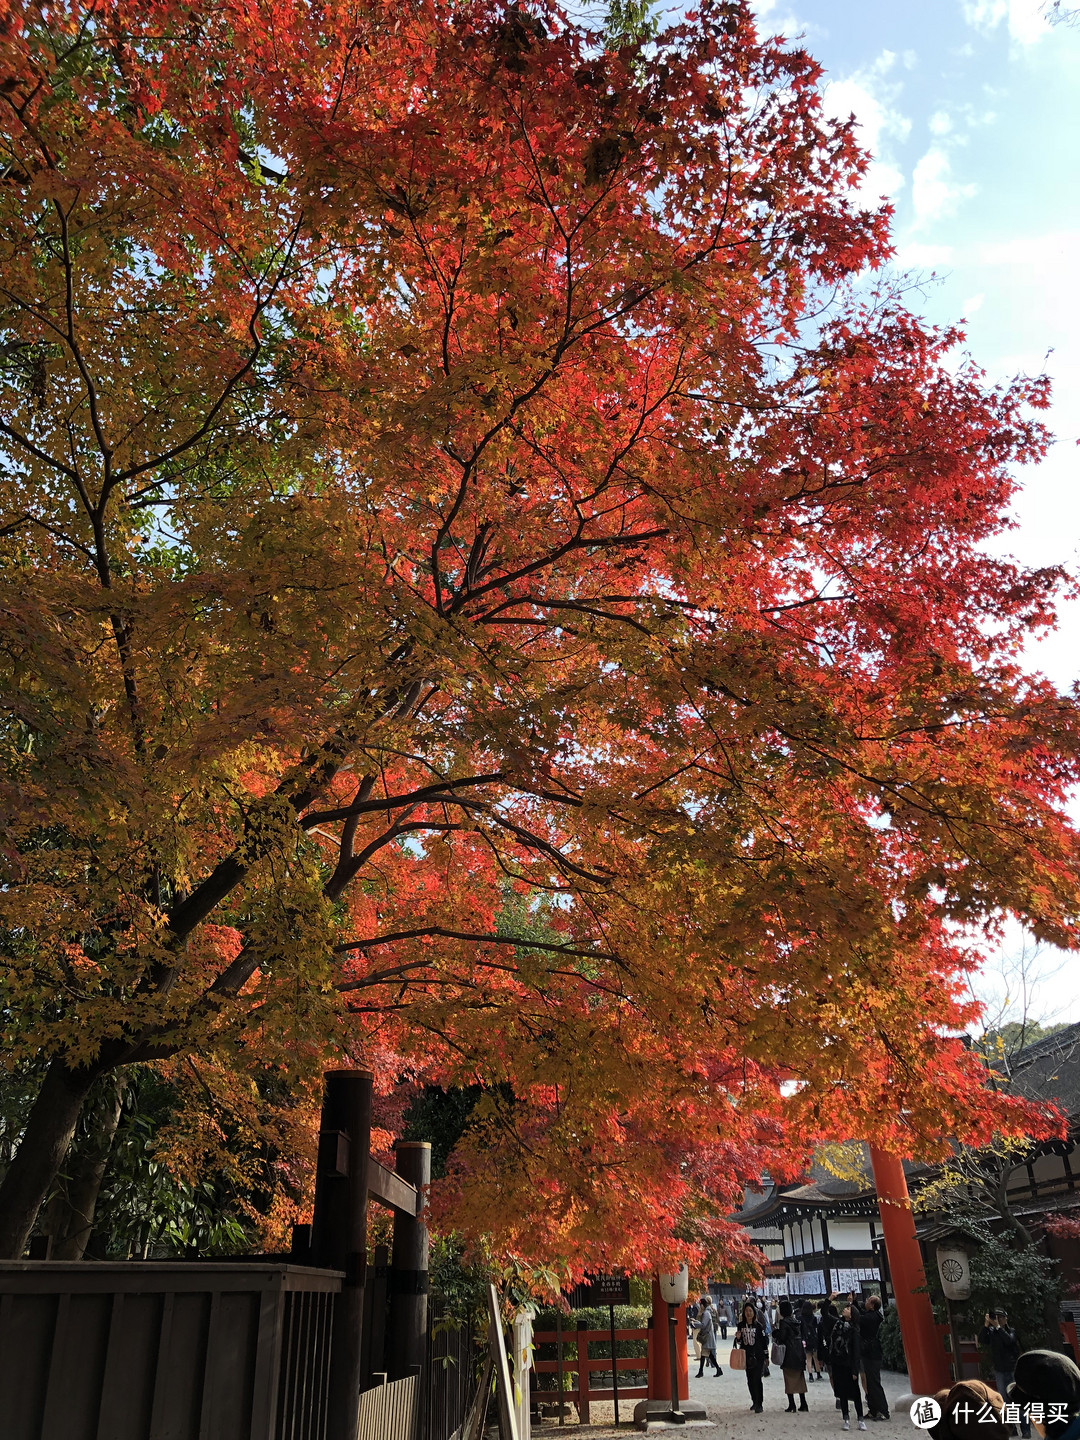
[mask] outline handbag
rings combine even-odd
[[[732,1370],[745,1370],[746,1366],[746,1353],[744,1349],[740,1347],[733,1347],[729,1357],[729,1368]]]
[[[771,1363],[782,1368],[785,1357],[787,1346],[774,1340],[771,1346],[770,1357]]]

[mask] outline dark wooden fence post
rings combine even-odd
[[[344,1283],[335,1308],[329,1381],[327,1440],[356,1440],[361,1379],[361,1347],[366,1269],[368,1162],[370,1142],[372,1074],[361,1070],[333,1070],[326,1073],[319,1142],[315,1204],[311,1240],[312,1256],[315,1266],[345,1271]]]
[[[389,1373],[392,1380],[403,1378],[415,1371],[422,1371],[426,1357],[428,1293],[428,1235],[422,1207],[415,1218],[395,1209],[393,1223],[387,1356]],[[396,1172],[421,1194],[431,1177],[431,1145],[427,1142],[397,1141],[396,1146]]]

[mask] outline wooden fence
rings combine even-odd
[[[342,1277],[339,1273],[281,1264],[190,1262],[71,1263],[22,1261],[0,1264],[0,1350],[5,1379],[0,1404],[0,1432],[5,1440],[326,1440],[325,1383],[335,1303]]]
[[[399,1381],[384,1383],[362,1393],[360,1397],[359,1440],[417,1440],[420,1417],[421,1380],[419,1375],[413,1375]]]
[[[561,1341],[561,1368],[564,1379],[572,1373],[577,1376],[573,1389],[564,1389],[564,1398],[575,1402],[581,1424],[590,1424],[590,1404],[595,1401],[614,1400],[616,1391],[611,1384],[604,1388],[591,1388],[590,1381],[593,1372],[603,1372],[615,1376],[627,1372],[636,1376],[645,1374],[646,1384],[618,1384],[618,1402],[648,1398],[648,1328],[615,1330],[615,1344],[630,1341],[641,1343],[641,1355],[613,1356],[610,1330],[587,1330],[583,1321],[576,1330],[534,1332],[533,1339],[536,1350],[532,1369],[537,1377],[550,1374],[555,1377],[555,1385],[544,1386],[534,1383],[532,1398],[537,1403],[558,1403],[559,1350]],[[589,1356],[589,1345],[606,1347],[607,1355]],[[541,1347],[556,1349],[556,1356],[539,1358]]]
[[[486,1350],[477,1340],[482,1338],[476,1324],[471,1321],[460,1326],[445,1324],[441,1307],[433,1306],[430,1316],[423,1408],[424,1414],[420,1432],[423,1440],[450,1440],[461,1431],[470,1405],[475,1395]]]

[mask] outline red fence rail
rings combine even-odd
[[[614,1358],[615,1372],[648,1373],[648,1328],[620,1329],[615,1331],[615,1342],[634,1341],[642,1343],[643,1353],[638,1356],[611,1356],[611,1331],[579,1329],[559,1332],[552,1331],[535,1331],[533,1335],[534,1346],[562,1346],[562,1370],[577,1373],[576,1388],[566,1391],[561,1398],[556,1387],[535,1386],[534,1398],[573,1399],[577,1406],[580,1423],[590,1423],[590,1402],[615,1399],[615,1388],[594,1389],[590,1387],[590,1374],[596,1371],[611,1372]],[[618,1384],[619,1401],[649,1398],[648,1382],[643,1386]],[[534,1357],[531,1368],[538,1374],[558,1374],[559,1359],[538,1359]],[[587,1350],[590,1343],[607,1345],[607,1356],[590,1357]]]

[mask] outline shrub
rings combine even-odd
[[[908,1368],[902,1340],[897,1309],[895,1305],[890,1305],[885,1312],[885,1317],[879,1333],[884,1367],[890,1370],[906,1373]]]

